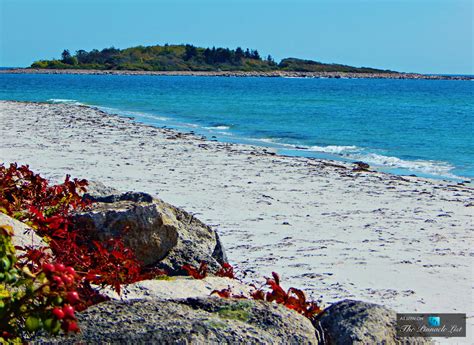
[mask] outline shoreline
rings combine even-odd
[[[296,78],[324,78],[347,79],[403,79],[426,80],[474,80],[473,76],[457,76],[431,75],[415,73],[361,73],[339,72],[308,72],[286,71],[272,71],[262,72],[254,71],[250,72],[242,71],[141,71],[119,70],[99,70],[77,69],[46,69],[24,68],[15,68],[11,69],[4,69],[0,70],[0,74],[62,74],[85,75],[120,75],[141,76],[145,75],[154,76],[197,76],[220,77],[273,77]]]
[[[274,152],[277,156],[292,157],[298,157],[322,160],[323,161],[333,161],[337,163],[352,164],[356,162],[360,162],[366,164],[370,164],[369,169],[380,173],[384,173],[399,176],[417,177],[455,183],[461,183],[470,186],[474,186],[474,181],[471,177],[462,175],[456,175],[448,171],[443,174],[415,168],[407,166],[385,165],[381,163],[374,162],[368,158],[364,157],[354,157],[349,155],[344,155],[332,152],[312,150],[310,146],[291,144],[284,144],[270,141],[260,138],[256,138],[234,135],[228,136],[219,132],[214,131],[209,127],[186,122],[181,123],[168,118],[164,121],[153,123],[148,122],[139,115],[131,115],[133,111],[128,112],[115,108],[111,108],[104,106],[85,104],[75,100],[54,100],[38,101],[38,103],[55,104],[66,103],[64,104],[82,105],[105,113],[114,116],[126,117],[136,122],[155,128],[167,128],[180,133],[190,133],[198,137],[205,137],[212,141],[229,144],[256,146]],[[401,163],[413,163],[418,161],[404,161],[400,159]],[[394,157],[388,156],[383,156],[389,159]],[[447,164],[451,165],[451,163],[445,162],[440,162]],[[160,119],[160,113],[156,116]]]
[[[473,188],[461,184],[418,177],[400,176],[379,172],[353,171],[353,164],[312,158],[281,156],[266,148],[241,144],[228,144],[209,140],[203,137],[139,123],[129,118],[110,114],[89,106],[58,104],[0,101],[0,162],[29,164],[32,169],[53,180],[62,180],[67,172],[73,176],[102,182],[118,189],[148,192],[190,212],[219,232],[230,261],[240,270],[247,269],[249,278],[267,276],[273,271],[280,272],[285,287],[293,286],[304,289],[328,303],[345,298],[354,298],[386,305],[402,312],[459,312],[468,314],[468,324],[472,323],[473,311],[468,309],[472,298],[472,271],[474,254],[469,245],[472,234]]]

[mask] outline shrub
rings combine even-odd
[[[94,241],[87,232],[74,228],[71,216],[73,211],[86,209],[88,205],[80,195],[86,191],[87,180],[72,179],[67,175],[63,184],[50,186],[47,180],[34,173],[25,165],[12,164],[7,168],[0,163],[0,211],[27,224],[48,243],[57,266],[50,266],[51,258],[43,248],[21,248],[25,253],[16,258],[11,242],[11,231],[3,226],[0,253],[0,297],[3,304],[1,311],[2,324],[8,325],[5,336],[18,335],[43,328],[54,333],[61,327],[65,330],[77,330],[72,317],[50,321],[51,313],[58,308],[63,306],[64,294],[75,292],[78,298],[74,307],[79,311],[106,299],[90,286],[94,284],[111,286],[120,294],[121,285],[153,277],[164,272],[156,270],[145,270],[132,251],[124,246],[120,238],[103,241]],[[70,274],[63,274],[65,266]],[[23,307],[28,302],[29,307]]]
[[[67,267],[61,264],[53,264],[43,260],[38,260],[31,265],[40,256],[33,256],[38,253],[29,252],[21,258],[16,257],[15,248],[12,243],[13,230],[10,226],[2,225],[0,229],[0,342],[20,343],[23,339],[37,331],[42,329],[52,334],[58,333],[61,329],[66,332],[78,332],[78,328],[74,314],[75,306],[80,300],[79,295],[76,289],[78,276],[72,267]],[[48,258],[44,254],[41,259]]]

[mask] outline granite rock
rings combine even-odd
[[[131,248],[140,260],[146,265],[153,265],[167,270],[169,274],[178,274],[183,273],[181,267],[185,264],[190,264],[198,267],[201,261],[206,261],[211,270],[217,270],[222,263],[226,262],[226,257],[217,232],[206,225],[192,215],[157,198],[145,193],[128,192],[127,193],[96,197],[92,196],[88,197],[94,202],[89,209],[74,215],[74,223],[76,227],[89,231],[92,237],[101,240],[120,237],[124,240],[125,245]]]
[[[282,306],[267,302],[235,299],[209,298],[190,298],[171,300],[152,300],[110,301],[96,305],[77,315],[81,332],[75,335],[44,339],[50,343],[72,344],[81,343],[105,343],[120,344],[124,343],[175,344],[233,344],[237,343],[256,344],[317,344],[315,331],[310,321],[296,312]]]
[[[420,344],[432,344],[431,339],[418,337],[414,338],[399,338],[396,334],[396,312],[386,307],[376,304],[353,300],[343,300],[332,305],[319,315],[315,323],[320,325],[324,331],[326,340],[335,345],[358,344]]]

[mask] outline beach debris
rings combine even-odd
[[[351,170],[356,171],[369,171],[370,165],[364,162],[360,161],[357,161],[353,163],[356,166]]]

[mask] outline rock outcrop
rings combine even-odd
[[[124,243],[134,251],[138,258],[143,261],[145,265],[155,265],[166,270],[171,274],[177,274],[182,273],[181,268],[184,264],[199,266],[201,261],[206,261],[211,270],[217,270],[226,260],[224,251],[217,233],[192,215],[163,201],[145,193],[128,192],[128,193],[105,196],[87,196],[95,202],[89,210],[74,215],[74,225],[90,232],[93,237],[102,240],[111,238],[122,237]]]
[[[358,344],[415,344],[419,345],[426,344],[432,344],[431,339],[418,337],[416,338],[398,338],[396,334],[396,312],[386,307],[376,304],[352,300],[343,300],[332,305],[323,312],[317,319],[330,343],[335,345]]]
[[[63,344],[90,343],[112,343],[187,344],[232,344],[236,343],[259,344],[317,344],[314,328],[309,320],[297,313],[282,306],[266,302],[235,299],[209,298],[189,298],[180,300],[155,300],[109,301],[91,307],[78,315],[81,333],[71,336],[45,339],[50,343],[51,341]]]

